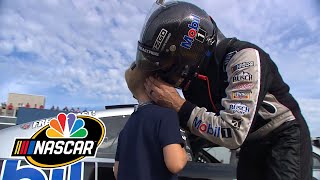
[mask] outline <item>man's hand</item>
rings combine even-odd
[[[159,105],[166,107],[171,108],[178,112],[185,101],[185,99],[181,98],[179,94],[175,88],[169,84],[161,80],[159,79],[161,78],[156,79],[156,78],[150,76],[150,77],[146,79],[146,81],[144,85],[146,89],[146,92],[150,98],[154,101]]]

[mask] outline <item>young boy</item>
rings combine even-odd
[[[177,113],[171,109],[161,107],[153,103],[145,92],[144,85],[144,81],[149,74],[143,72],[133,64],[125,73],[125,78],[128,87],[139,104],[137,109],[131,116],[122,130],[119,136],[114,168],[114,173],[117,180],[174,180],[178,179],[176,174],[183,169],[187,161],[186,151],[183,147],[184,143],[179,130],[179,123]]]

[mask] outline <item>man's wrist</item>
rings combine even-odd
[[[176,112],[180,112],[179,111],[184,103],[185,103],[186,100],[182,98],[180,98],[173,104],[173,108]]]
[[[187,123],[190,118],[191,114],[193,110],[193,109],[197,106],[188,101],[185,101],[184,104],[183,104],[178,112],[179,119],[180,125],[183,128],[187,129]]]

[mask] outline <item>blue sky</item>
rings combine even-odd
[[[96,107],[103,110],[104,105],[135,103],[126,86],[123,76],[125,69],[135,57],[137,42],[146,14],[154,1],[151,0],[91,0],[0,0],[0,9],[0,101],[5,103],[9,92],[33,94],[46,96],[46,108],[54,105],[74,107]],[[291,92],[298,101],[310,127],[313,136],[320,136],[320,114],[319,110],[320,98],[320,2],[316,0],[292,1],[279,1],[275,0],[261,1],[248,0],[246,1],[232,0],[216,1],[208,0],[189,0],[204,9],[213,17],[224,34],[229,37],[236,37],[256,44],[268,52],[277,64],[284,79],[291,87]]]

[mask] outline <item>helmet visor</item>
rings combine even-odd
[[[152,61],[148,59],[154,59],[154,57],[147,57],[149,56],[145,54],[138,50],[136,56],[136,63],[139,68],[145,71],[154,71],[162,68],[159,65],[159,60],[158,62],[156,61]]]
[[[138,42],[137,52],[136,57],[136,63],[138,67],[145,71],[155,71],[160,69],[164,69],[169,66],[171,65],[169,60],[167,54],[164,52],[160,52],[153,49],[145,46]]]

